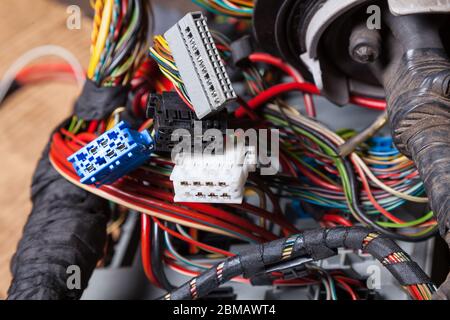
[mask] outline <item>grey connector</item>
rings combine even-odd
[[[201,12],[192,12],[183,17],[180,21],[166,32],[164,36],[168,43],[173,57],[197,116],[200,119],[223,108],[225,104],[236,99],[236,95],[209,30],[206,23],[206,19]]]

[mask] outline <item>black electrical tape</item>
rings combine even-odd
[[[210,292],[217,288],[218,286],[217,280],[213,281],[209,280],[212,279],[216,279],[216,273],[215,269],[210,269],[200,275],[196,280],[195,285],[196,289],[196,293],[199,297],[203,297],[207,295]]]
[[[166,296],[174,300],[200,298],[223,283],[241,274],[248,276],[252,274],[258,275],[254,281],[259,282],[265,278],[259,278],[259,273],[269,264],[274,264],[281,261],[281,254],[285,243],[290,239],[281,239],[262,245],[254,246],[243,252],[238,256],[227,259],[224,263],[218,265],[190,281]],[[308,231],[297,236],[294,242],[291,258],[307,255],[318,258],[336,254],[335,248],[343,247],[354,249],[363,249],[375,256],[381,261],[388,255],[394,252],[404,252],[391,240],[382,236],[374,237],[364,249],[362,244],[369,233],[373,230],[358,227],[352,228],[343,228],[323,229]],[[388,265],[387,267],[398,281],[403,285],[419,284],[426,283],[433,283],[417,264],[408,262],[400,265]],[[280,253],[276,254],[270,247],[274,247]],[[218,266],[222,266],[222,272],[217,272]],[[197,292],[194,297],[192,291]],[[387,254],[381,257],[382,253]]]
[[[104,244],[106,239],[106,226],[109,209],[107,202],[72,184],[63,178],[52,166],[48,158],[49,145],[47,146],[34,174],[32,185],[32,196],[33,208],[24,229],[23,234],[11,263],[11,269],[13,278],[8,293],[8,299],[12,300],[25,299],[44,299],[49,300],[72,299],[78,299],[87,285],[90,277],[98,261],[103,255]],[[69,289],[67,285],[68,278],[71,274],[67,272],[69,266],[79,266],[81,285],[79,289]]]
[[[328,233],[327,234],[326,241],[326,245],[331,248],[336,248],[343,247],[344,245],[345,240],[347,237],[350,229],[349,228],[341,227],[335,227],[337,228],[330,229]]]
[[[370,229],[363,228],[359,227],[356,227],[350,230],[346,235],[344,239],[344,243],[343,245],[348,248],[358,249],[362,249],[363,247],[362,246],[364,238],[366,238],[369,233],[371,233]],[[390,241],[390,243],[394,243],[396,242]]]
[[[420,284],[432,284],[430,279],[416,263],[412,261],[407,261],[409,262],[404,262],[386,265],[386,267],[395,278],[399,281],[402,286],[406,286]]]
[[[262,244],[257,246],[238,254],[239,258],[243,272],[243,276],[246,278],[250,278],[257,274],[264,272],[265,268],[265,265],[263,257],[264,252]]]
[[[170,294],[170,300],[184,300],[193,299],[191,295],[190,288],[188,284],[189,283],[187,283],[177,289]],[[166,299],[165,296],[160,299]]]
[[[124,86],[106,87],[99,87],[91,80],[87,79],[80,96],[75,103],[74,113],[81,118],[87,121],[103,119],[113,112],[117,107],[126,106],[129,87]]]
[[[224,283],[230,280],[234,277],[243,273],[243,269],[238,256],[233,257],[227,260],[226,261],[223,268],[223,272],[222,281],[220,281],[220,284]]]
[[[379,236],[368,243],[364,250],[371,253],[376,259],[381,260],[393,253],[403,251],[397,244],[389,240],[383,236]]]
[[[303,234],[300,234],[296,239],[295,244],[294,242],[293,252],[298,256],[306,255],[307,254],[307,250],[305,248],[305,240]]]
[[[286,239],[278,239],[280,240],[271,241],[273,242],[263,244],[263,261],[265,265],[266,266],[280,261],[282,257],[282,250],[284,245],[286,241]]]
[[[326,241],[327,229],[317,229],[315,230],[304,231],[304,237],[305,241],[304,246],[309,256],[315,260],[320,260],[336,255],[336,251],[326,246]]]

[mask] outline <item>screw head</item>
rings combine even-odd
[[[368,45],[364,44],[362,45],[356,46],[352,52],[352,58],[357,62],[366,64],[367,63],[371,63],[378,59],[379,54],[378,50]]]

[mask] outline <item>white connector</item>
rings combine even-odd
[[[180,202],[221,203],[242,203],[244,192],[244,187],[248,177],[249,172],[255,171],[257,162],[256,151],[254,147],[238,147],[226,152],[222,155],[195,155],[180,157],[177,161],[170,178],[174,185],[175,195],[174,202]]]

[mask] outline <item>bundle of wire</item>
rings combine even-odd
[[[321,259],[326,256],[334,255],[334,250],[340,247],[363,250],[369,252],[381,262],[399,280],[414,299],[421,300],[431,299],[432,294],[436,289],[427,276],[410,259],[408,255],[389,239],[363,228],[334,228],[308,231],[298,235],[294,235],[287,238],[249,248],[248,250],[215,265],[183,285],[162,297],[162,299],[187,300],[203,297],[217,287],[236,276],[243,274],[248,278],[254,277],[283,267],[291,262],[299,264],[304,263],[304,257],[309,257],[313,260]],[[407,281],[399,270],[411,274]]]
[[[135,0],[97,0],[94,5],[95,9],[95,13],[92,36],[91,57],[87,73],[87,77],[92,80],[99,86],[112,86],[123,85],[129,83],[133,75],[134,71],[140,64],[143,54],[147,45],[147,36],[149,27],[149,12],[151,7],[147,1]]]
[[[263,111],[263,117],[256,114],[251,110],[268,103],[283,94],[294,90],[310,94],[319,94],[318,90],[312,85],[304,82],[294,69],[280,60],[269,55],[256,53],[248,58],[255,63],[263,63],[275,66],[293,78],[296,82],[277,84],[266,90],[267,85],[258,71],[256,65],[248,66],[245,72],[257,75],[251,77],[245,76],[250,92],[256,96],[235,112],[237,118],[246,115],[260,121],[267,121],[266,126],[270,128],[277,127],[281,131],[282,160],[287,174],[275,176],[268,185],[282,191],[282,197],[295,198],[329,209],[337,209],[343,213],[350,212],[357,221],[375,228],[380,232],[388,234],[394,238],[409,241],[421,241],[430,237],[436,233],[437,227],[432,211],[410,221],[406,221],[389,212],[408,202],[427,204],[428,198],[419,196],[424,193],[423,185],[412,162],[394,150],[387,154],[383,154],[370,150],[354,152],[346,159],[339,156],[339,147],[345,143],[344,138],[333,132],[312,118],[305,116],[278,98]],[[383,106],[380,101],[359,97],[353,97],[352,101],[366,107],[383,110]],[[306,114],[315,115],[314,105],[306,95],[305,100]],[[341,134],[351,137],[351,130]],[[358,181],[355,177],[355,171],[360,180]],[[363,190],[359,193],[360,185]]]
[[[238,18],[251,18],[253,12],[254,4],[254,0],[191,0],[196,4],[205,9],[215,14]]]
[[[161,71],[172,83],[175,90],[185,103],[188,106],[192,109],[192,104],[189,97],[186,92],[184,85],[174,60],[171,54],[170,49],[167,42],[163,36],[159,35],[154,37],[154,46],[150,48],[150,55],[158,64]]]
[[[235,254],[224,249],[201,241],[199,234],[206,235],[212,234],[244,244],[259,244],[301,232],[283,213],[282,202],[286,199],[297,199],[328,210],[320,221],[325,226],[365,224],[392,238],[410,241],[421,241],[434,235],[437,224],[430,213],[410,221],[403,220],[390,211],[408,202],[426,203],[427,199],[421,196],[423,187],[411,162],[398,154],[376,154],[370,147],[357,149],[347,157],[339,157],[339,148],[351,132],[335,133],[313,119],[315,112],[313,96],[321,93],[313,84],[306,83],[298,72],[282,61],[269,55],[255,53],[248,58],[253,63],[241,71],[248,86],[247,94],[253,97],[247,101],[240,98],[241,106],[235,113],[236,118],[249,116],[255,127],[279,128],[281,133],[281,155],[282,171],[274,177],[266,176],[262,177],[250,176],[245,191],[246,197],[242,205],[217,205],[194,203],[173,203],[173,186],[169,178],[173,165],[170,160],[159,154],[154,154],[149,162],[111,185],[104,185],[99,188],[82,184],[67,158],[82,147],[119,122],[124,108],[120,106],[107,118],[88,122],[74,116],[68,124],[53,135],[50,151],[50,160],[55,169],[70,182],[119,206],[142,213],[141,224],[142,259],[146,275],[152,283],[167,290],[174,289],[163,272],[165,265],[183,274],[193,276]],[[131,85],[131,97],[134,114],[142,117],[148,93],[166,91],[174,88],[186,103],[190,104],[166,41],[162,36],[157,36],[149,54],[156,62],[141,59],[146,36],[142,30],[148,26],[148,9],[143,1],[96,1],[94,24],[92,54],[87,77],[102,86]],[[288,281],[281,272],[271,272],[271,283],[275,285],[304,286],[314,285],[323,286],[329,299],[336,299],[336,285],[346,291],[352,299],[357,297],[356,288],[365,287],[356,279],[350,279],[339,270],[323,270],[311,264],[305,277]],[[284,101],[285,93],[299,91],[304,97],[307,117]],[[352,97],[352,103],[384,111],[385,102],[361,97]],[[430,299],[433,287],[423,286],[405,289],[416,299]],[[217,33],[213,34],[224,61],[230,57],[229,40]],[[280,71],[293,79],[290,83],[271,83],[269,74]],[[202,262],[187,258],[179,252],[178,243],[187,243],[191,254],[202,256]],[[143,118],[139,130],[153,131],[153,120]],[[249,283],[248,279],[235,276],[232,280]],[[122,216],[113,223],[114,229],[124,220]],[[249,200],[255,197],[259,200],[259,206]]]
[[[193,109],[191,101],[187,93],[181,77],[173,57],[171,53],[170,48],[165,38],[161,35],[154,36],[154,42],[153,47],[150,47],[149,52],[150,56],[158,65],[165,77],[171,81],[174,89],[187,106]],[[216,44],[219,53],[223,61],[228,61],[231,57],[229,42],[229,39],[221,33],[215,31],[211,31],[212,36]]]

